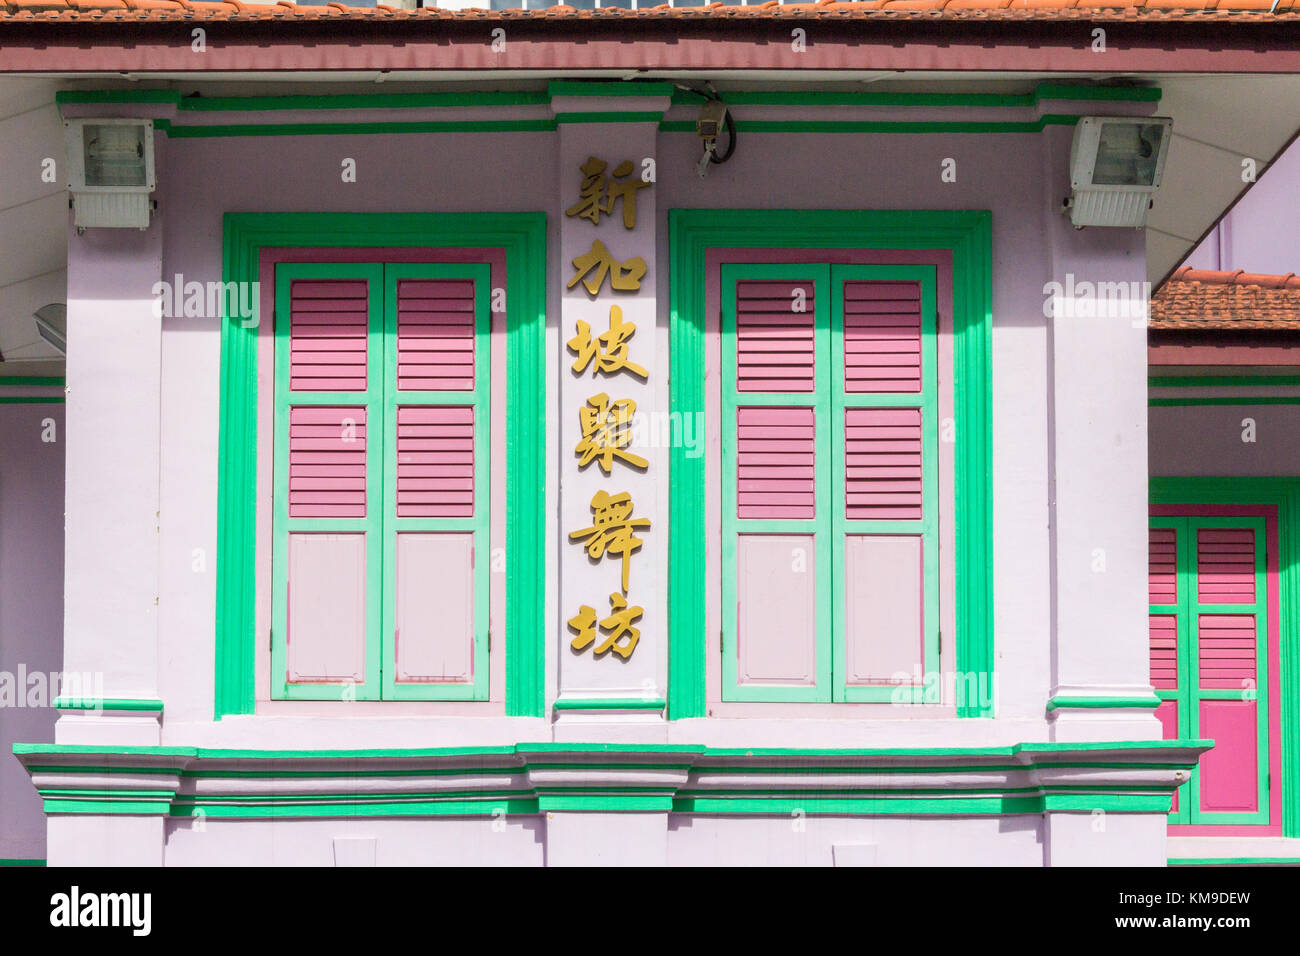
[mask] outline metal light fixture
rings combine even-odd
[[[1071,151],[1071,197],[1064,203],[1076,228],[1087,226],[1144,226],[1156,191],[1160,185],[1171,136],[1172,120],[1165,117],[1117,117],[1083,117],[1076,126]]]
[[[66,355],[66,303],[50,303],[37,310],[34,314],[38,331],[42,338],[62,354]]]
[[[75,215],[75,224],[79,230],[89,227],[131,227],[145,229],[149,224],[152,205],[149,195],[156,187],[152,120],[137,119],[94,118],[66,120],[65,127],[69,181]]]

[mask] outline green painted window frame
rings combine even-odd
[[[304,248],[467,248],[503,250],[506,262],[506,355],[508,415],[506,419],[506,554],[505,715],[541,718],[544,714],[545,660],[546,447],[545,282],[547,271],[546,214],[542,212],[504,213],[226,213],[223,222],[223,282],[258,283],[263,249]],[[257,485],[257,378],[258,324],[222,314],[219,421],[214,719],[256,712],[256,653],[267,637],[256,633],[256,574],[257,518],[251,492]]]
[[[991,692],[994,654],[992,548],[992,412],[991,389],[992,274],[992,216],[988,210],[796,210],[670,209],[670,411],[701,416],[704,412],[705,260],[708,249],[886,249],[946,251],[951,254],[954,417],[956,421],[954,495],[956,662],[958,688],[976,687],[975,699],[958,699],[955,713],[964,718],[993,717]],[[705,462],[677,446],[670,451],[669,662],[668,716],[670,720],[707,716],[707,584],[705,574]]]
[[[1152,476],[1149,480],[1149,500],[1152,505],[1169,506],[1221,505],[1226,506],[1266,505],[1277,509],[1278,541],[1278,572],[1280,635],[1280,740],[1282,828],[1282,837],[1300,837],[1300,694],[1294,691],[1300,684],[1300,587],[1300,477],[1282,476]]]
[[[486,700],[488,695],[489,549],[490,496],[488,482],[491,441],[490,382],[490,265],[482,263],[282,263],[276,268],[274,496],[273,533],[272,700]],[[287,681],[287,564],[290,533],[364,532],[367,537],[367,631],[364,681],[355,683],[291,683]],[[461,684],[403,683],[396,682],[396,542],[398,533],[468,531],[475,537],[473,681]],[[301,279],[365,279],[369,293],[367,388],[363,391],[331,392],[291,391],[289,333],[291,282]],[[397,284],[403,279],[469,279],[475,288],[475,388],[471,391],[400,391],[397,386]],[[471,406],[474,410],[474,517],[465,519],[396,517],[396,431],[398,407]],[[367,510],[364,518],[291,518],[288,514],[289,413],[293,407],[366,407]]]
[[[936,674],[939,664],[937,288],[937,269],[931,265],[798,264],[724,264],[721,270],[722,547],[723,701],[896,702],[900,688],[894,685],[850,686],[846,681],[844,541],[851,534],[898,534],[921,537],[923,550],[924,674]],[[737,621],[736,538],[737,534],[815,534],[816,620],[831,624],[817,627],[816,680],[813,686],[738,685],[737,679]],[[760,406],[809,407],[816,409],[816,518],[804,520],[740,519],[736,517],[737,469],[735,450],[738,408]],[[921,289],[922,388],[920,393],[849,393],[844,388],[843,283],[862,281],[918,281]],[[743,392],[737,391],[736,284],[748,280],[811,282],[814,286],[814,390],[810,392]],[[922,416],[922,518],[918,520],[849,520],[845,513],[845,411],[855,408],[918,408]],[[918,704],[925,701],[924,686],[910,688],[909,698]]]
[[[1253,691],[1256,704],[1257,760],[1257,812],[1205,812],[1200,810],[1200,765],[1181,788],[1178,809],[1169,814],[1169,823],[1201,825],[1224,824],[1266,824],[1270,822],[1268,781],[1269,767],[1269,688],[1268,607],[1265,542],[1265,519],[1256,517],[1198,516],[1151,516],[1148,526],[1153,529],[1173,529],[1176,536],[1176,581],[1177,605],[1149,605],[1149,614],[1177,617],[1178,653],[1178,689],[1155,689],[1156,696],[1162,701],[1171,700],[1178,702],[1178,735],[1181,740],[1199,735],[1199,703],[1203,700],[1249,700],[1248,691],[1201,687],[1199,679],[1199,614],[1227,613],[1254,616],[1256,640],[1256,686]],[[1251,527],[1255,536],[1255,602],[1251,604],[1205,604],[1197,601],[1196,534],[1201,529]]]

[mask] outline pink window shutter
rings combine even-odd
[[[359,518],[366,516],[366,476],[367,410],[365,406],[296,406],[289,409],[289,482],[288,505],[290,518]]]
[[[290,391],[364,391],[367,387],[368,313],[369,307],[368,284],[365,279],[315,280],[294,279],[291,284],[290,327]]]
[[[737,408],[737,477],[737,519],[813,519],[815,515],[815,410],[810,407],[776,407],[759,406]]]
[[[812,282],[764,281],[749,280],[737,282],[736,335],[737,357],[736,390],[742,392],[812,392],[815,388],[815,315],[814,288]]]
[[[472,391],[475,386],[475,302],[473,281],[457,279],[426,280],[404,279],[397,282],[397,386],[399,390],[448,391]]]
[[[919,282],[850,281],[843,283],[843,339],[845,376],[844,389],[850,393],[920,393],[922,389],[922,342],[921,288]]]
[[[870,408],[852,407],[845,409],[845,494],[846,516],[849,520],[918,520],[922,518],[923,491],[922,478],[922,421],[920,408]]]
[[[405,406],[397,409],[397,517],[472,517],[474,513],[474,408],[469,406]]]
[[[1176,564],[1176,530],[1172,528],[1150,528],[1149,533],[1149,603],[1155,605],[1173,605],[1178,603]]]
[[[1253,604],[1255,600],[1255,548],[1254,531],[1249,528],[1201,528],[1197,535],[1197,560],[1198,602],[1204,604]]]

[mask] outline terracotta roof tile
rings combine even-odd
[[[234,20],[299,20],[432,19],[461,20],[488,19],[558,19],[609,20],[663,18],[690,20],[729,19],[939,19],[1142,20],[1221,20],[1227,17],[1268,21],[1300,19],[1300,0],[1166,0],[828,0],[780,5],[775,0],[747,6],[710,5],[672,8],[666,4],[635,10],[616,8],[581,10],[562,4],[538,10],[440,9],[399,10],[389,7],[352,7],[339,3],[298,7],[286,2],[247,3],[242,0],[0,0],[0,22],[32,19],[107,23],[207,19]]]
[[[1295,274],[1275,275],[1183,269],[1175,272],[1150,299],[1150,329],[1300,330],[1300,277]]]

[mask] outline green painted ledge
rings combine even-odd
[[[1166,376],[1154,375],[1148,377],[1148,386],[1156,388],[1188,388],[1237,387],[1300,386],[1300,376],[1296,375],[1279,374],[1275,375],[1261,374],[1257,375],[1232,375]]]
[[[647,698],[643,699],[621,698],[561,699],[554,700],[553,708],[558,711],[593,711],[616,710],[641,710],[662,711],[667,704],[664,698]]]
[[[58,697],[54,703],[54,708],[60,710],[104,710],[154,712],[161,713],[164,708],[163,701],[156,699],[109,698],[84,698]]]
[[[1170,858],[1166,861],[1169,866],[1240,866],[1273,865],[1300,866],[1300,857],[1236,857],[1232,858]]]
[[[64,387],[66,383],[65,377],[51,376],[15,376],[11,377],[0,377],[0,388],[7,387]]]
[[[1059,695],[1049,699],[1046,708],[1048,712],[1064,709],[1154,709],[1160,704],[1159,698],[1153,697],[1098,696],[1094,697]]]
[[[547,105],[555,96],[671,96],[674,105],[693,105],[704,101],[701,94],[676,89],[670,82],[617,82],[551,81],[545,91],[481,91],[459,92],[328,94],[213,97],[184,96],[177,90],[141,89],[76,91],[57,91],[56,105],[154,104],[174,106],[180,112],[215,112],[353,109],[402,109]],[[1045,100],[1158,103],[1162,97],[1159,87],[1112,87],[1041,83],[1029,94],[884,93],[860,91],[838,92],[788,90],[784,91],[731,91],[724,98],[729,105],[785,106],[847,106],[1017,108],[1033,107]]]
[[[0,860],[0,866],[27,867],[45,867],[47,863],[46,859],[8,858],[4,858]]]
[[[1223,396],[1219,397],[1149,397],[1148,407],[1228,406],[1275,405],[1300,405],[1300,396]]]

